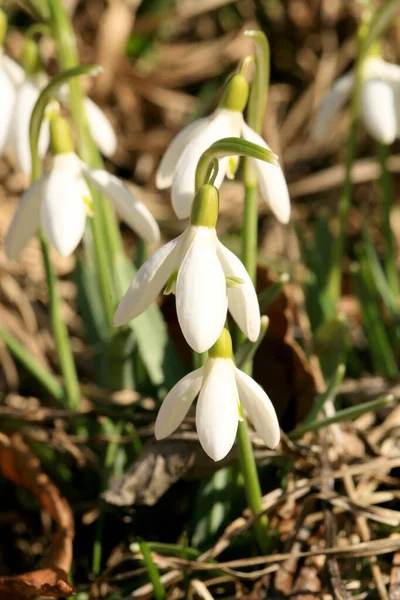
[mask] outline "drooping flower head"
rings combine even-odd
[[[86,219],[93,209],[91,196],[86,179],[95,187],[112,201],[119,216],[141,237],[147,241],[154,242],[159,240],[158,225],[146,207],[132,196],[118,178],[101,169],[93,169],[87,165],[75,154],[68,124],[65,119],[58,115],[52,117],[50,121],[51,145],[53,157],[53,163],[50,171],[32,184],[22,196],[7,234],[5,245],[6,254],[11,258],[15,257],[41,226],[49,241],[61,255],[67,256],[73,252],[83,237]]]
[[[225,88],[218,108],[208,117],[197,120],[189,125],[176,136],[166,151],[157,170],[156,179],[156,185],[160,190],[172,186],[171,194],[172,204],[178,218],[185,218],[189,216],[195,185],[195,171],[201,155],[209,146],[220,139],[228,137],[238,137],[257,144],[264,148],[269,149],[265,141],[244,122],[243,111],[247,103],[249,88],[246,78],[240,73],[235,73],[228,82]],[[290,216],[290,201],[286,182],[281,168],[255,159],[251,159],[256,172],[260,195],[281,222],[288,223]],[[228,171],[229,165],[229,157],[220,161],[219,170],[215,185],[219,187]]]
[[[221,460],[228,454],[234,443],[239,422],[244,411],[249,417],[260,437],[268,447],[274,448],[278,445],[280,437],[280,429],[274,408],[269,398],[262,388],[250,377],[235,366],[232,354],[232,344],[229,332],[225,327],[219,338],[209,351],[208,358],[202,367],[188,374],[173,387],[163,401],[155,422],[155,438],[162,439],[173,433],[182,422],[195,398],[199,395],[196,410],[196,426],[200,442],[205,452],[215,461]]]
[[[379,56],[372,54],[365,59],[362,66],[362,74],[363,80],[361,85],[360,102],[360,116],[366,130],[376,141],[386,144],[391,144],[400,134],[400,67],[385,61]],[[339,112],[346,102],[350,100],[355,81],[355,72],[351,70],[336,81],[317,112],[312,129],[313,138],[319,142],[324,142],[333,131],[334,122]]]
[[[2,108],[3,114],[0,123],[0,154],[7,149],[12,151],[22,172],[31,175],[31,160],[29,142],[29,125],[32,112],[41,92],[50,80],[44,71],[37,44],[30,38],[24,39],[22,67],[3,54],[0,60],[0,79],[1,89],[6,91],[2,94]],[[84,106],[90,131],[102,154],[110,158],[115,152],[117,143],[115,133],[108,119],[99,107],[91,100],[85,97]],[[49,124],[46,118],[42,122],[39,140],[39,154],[43,159],[49,147]],[[69,90],[68,85],[63,85],[58,92],[58,100],[68,107],[69,104]]]
[[[189,345],[197,352],[203,352],[209,349],[217,340],[224,326],[228,309],[240,328],[250,340],[255,341],[258,337],[260,329],[260,312],[255,290],[247,271],[239,259],[219,241],[215,229],[218,216],[218,191],[214,186],[207,184],[199,189],[192,204],[190,224],[182,234],[162,247],[142,265],[118,307],[114,319],[114,326],[121,326],[140,315],[155,299],[165,285],[167,293],[175,292],[178,322]]]

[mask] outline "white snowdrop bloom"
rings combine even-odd
[[[19,65],[4,53],[3,43],[7,30],[7,16],[5,12],[0,9],[0,88],[1,92],[0,99],[0,154],[3,153],[8,139],[14,108],[16,99],[17,89],[24,79],[24,71]]]
[[[3,49],[0,47],[0,88],[1,92],[0,107],[1,111],[0,122],[0,154],[3,154],[8,138],[13,115],[17,92],[17,83],[13,76],[12,70],[14,65],[18,67],[17,63],[5,55]]]
[[[360,117],[367,131],[376,141],[386,144],[391,144],[400,134],[400,67],[385,61],[381,58],[376,56],[372,56],[364,60],[360,97]],[[312,136],[318,142],[323,142],[332,132],[332,128],[339,111],[351,97],[355,79],[354,71],[350,71],[336,81],[317,112],[312,129]]]
[[[195,398],[199,395],[196,410],[196,426],[200,442],[206,453],[215,461],[221,460],[228,454],[234,443],[243,408],[252,422],[258,434],[267,446],[273,449],[278,445],[280,437],[280,429],[274,408],[269,398],[262,388],[249,376],[237,368],[232,359],[232,345],[229,333],[225,328],[215,345],[210,349],[208,359],[202,367],[188,374],[173,387],[165,398],[158,413],[155,425],[155,438],[162,439],[173,433],[182,422]]]
[[[6,254],[11,258],[15,258],[41,226],[47,238],[62,256],[67,256],[73,252],[83,237],[87,214],[91,212],[92,202],[86,179],[113,202],[117,213],[140,237],[149,242],[156,242],[159,238],[158,225],[146,207],[136,199],[131,194],[118,178],[101,169],[95,169],[88,166],[74,153],[67,123],[61,116],[54,116],[51,121],[52,146],[54,156],[51,170],[30,186],[22,196],[7,234],[5,244]]]
[[[219,241],[215,230],[218,214],[218,191],[211,185],[204,185],[197,193],[192,207],[191,222],[183,234],[163,246],[142,265],[118,307],[114,319],[114,325],[118,327],[137,317],[153,302],[165,285],[166,293],[175,292],[178,322],[188,343],[196,352],[203,352],[209,349],[218,338],[224,326],[228,308],[235,321],[250,340],[254,341],[258,338],[260,329],[260,312],[255,290],[247,271],[239,259]]]
[[[20,170],[27,175],[31,175],[31,156],[29,138],[29,126],[32,113],[41,91],[45,84],[47,78],[42,74],[26,75],[23,82],[17,89],[12,118],[7,141],[7,147],[14,153]],[[50,139],[48,119],[44,119],[41,126],[38,144],[39,157],[43,158],[48,150]]]
[[[13,96],[5,84],[6,96],[3,100],[8,117],[4,122],[8,121],[8,130],[3,134],[0,122],[0,152],[4,152],[5,146],[14,152],[19,168],[29,176],[31,172],[31,160],[29,140],[29,126],[32,112],[41,92],[50,80],[43,71],[37,46],[31,39],[26,39],[24,43],[24,55],[23,59],[24,69],[7,57],[1,57],[0,68],[0,86],[3,81],[1,75],[1,66],[4,60],[5,68],[5,75],[13,84]],[[115,133],[110,122],[101,109],[90,98],[84,98],[84,106],[90,131],[102,154],[110,158],[115,153],[117,142]],[[45,116],[42,125],[39,140],[39,154],[42,159],[49,148],[49,122]],[[69,90],[68,85],[62,85],[58,92],[57,99],[62,103],[69,107]],[[5,143],[1,144],[3,137]]]
[[[240,74],[236,74],[231,78],[226,87],[219,107],[208,117],[197,120],[189,125],[178,134],[167,149],[159,165],[156,176],[156,185],[160,190],[172,186],[171,194],[172,204],[176,215],[181,219],[189,216],[191,204],[194,194],[196,168],[201,155],[208,147],[222,138],[231,137],[241,137],[248,141],[258,144],[264,148],[270,149],[262,137],[246,125],[242,113],[246,105],[248,94],[248,84],[244,76]],[[256,171],[261,197],[269,206],[280,222],[287,223],[290,218],[290,200],[287,186],[283,172],[279,166],[273,165],[257,159],[250,159],[254,164]],[[229,157],[220,161],[218,174],[215,185],[219,187],[228,171],[229,165]]]
[[[117,147],[117,140],[115,132],[109,120],[103,111],[90,98],[85,97],[84,102],[84,106],[90,132],[101,153],[108,158],[113,156]],[[65,85],[60,88],[58,95],[58,100],[68,106],[69,106],[69,87]]]

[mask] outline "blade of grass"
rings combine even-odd
[[[48,392],[52,396],[63,404],[65,403],[65,393],[63,387],[54,376],[41,365],[37,360],[14,336],[4,329],[0,327],[0,337],[7,346],[10,351],[15,357],[25,368]]]
[[[292,440],[296,440],[302,437],[306,433],[313,432],[332,424],[353,420],[366,413],[370,412],[374,412],[392,403],[393,399],[393,395],[388,395],[381,398],[357,405],[336,412],[334,416],[320,419],[299,426],[287,435]]]
[[[139,541],[140,550],[143,556],[144,561],[148,572],[149,578],[153,586],[154,596],[155,600],[164,600],[166,596],[166,591],[161,581],[160,574],[157,568],[152,559],[151,552],[147,543],[143,540]]]

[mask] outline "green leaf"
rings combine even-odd
[[[329,380],[333,377],[340,363],[345,363],[345,360],[349,343],[349,338],[348,325],[343,317],[339,316],[324,322],[315,332],[314,343],[314,349],[315,353],[319,359],[321,368],[325,379]]]
[[[232,502],[234,495],[232,492],[235,482],[234,470],[230,467],[219,470],[209,479],[200,483],[199,489],[196,500],[195,511],[192,520],[194,527],[191,539],[191,545],[196,548],[206,548],[210,546],[216,538],[223,525],[227,523],[232,506]]]

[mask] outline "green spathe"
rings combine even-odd
[[[239,73],[232,76],[226,85],[219,105],[221,108],[225,108],[234,111],[243,112],[244,109],[247,103],[249,92],[249,85],[244,75]]]
[[[232,340],[229,332],[227,328],[224,328],[221,333],[220,337],[218,339],[210,349],[208,353],[209,358],[217,358],[232,359],[233,355],[232,344]]]
[[[6,32],[7,34],[8,21],[6,13],[1,9],[0,10],[0,46],[2,46],[5,40]]]
[[[53,115],[50,120],[51,151],[53,156],[59,154],[72,153],[74,149],[70,128],[68,123],[65,118],[59,115]]]
[[[37,43],[33,40],[29,38],[25,38],[23,46],[22,64],[25,71],[29,75],[34,75],[38,73],[42,70],[42,64]]]
[[[192,226],[201,226],[213,229],[215,228],[218,219],[219,197],[217,189],[212,184],[205,184],[197,191],[192,204],[190,222]]]

